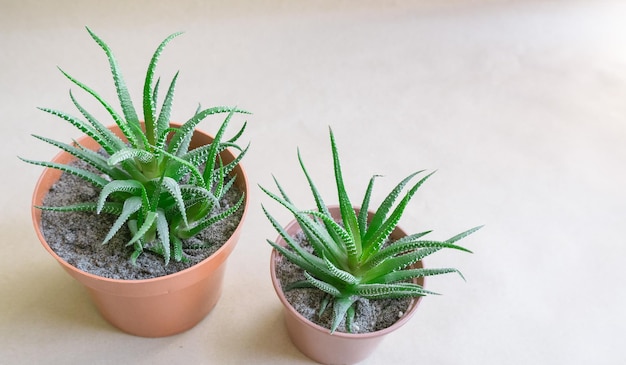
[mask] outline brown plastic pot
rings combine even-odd
[[[292,343],[306,356],[320,363],[327,364],[354,364],[367,358],[383,340],[386,335],[400,328],[412,317],[422,297],[414,298],[403,316],[391,326],[382,330],[368,333],[356,334],[337,332],[331,334],[329,329],[318,325],[310,321],[295,310],[285,297],[276,274],[276,263],[285,258],[275,249],[271,252],[270,272],[274,288],[284,308],[284,317],[287,330]],[[284,228],[289,235],[293,236],[302,230],[295,219]],[[392,233],[391,238],[396,240],[407,235],[401,228],[397,227]],[[329,211],[333,217],[340,218],[339,206],[329,206]],[[276,241],[279,245],[286,246],[286,242],[279,236]],[[424,264],[420,260],[411,268],[422,268]],[[413,280],[420,285],[424,286],[424,277]],[[373,212],[368,212],[370,220]]]
[[[192,328],[206,316],[216,304],[221,295],[223,278],[226,265],[226,260],[238,242],[243,221],[248,210],[248,184],[246,174],[239,163],[231,173],[237,176],[236,185],[245,195],[245,199],[242,218],[232,235],[225,244],[209,257],[194,266],[174,274],[145,280],[121,280],[105,278],[82,271],[67,263],[52,250],[41,233],[41,210],[32,207],[32,219],[36,233],[43,246],[69,274],[85,286],[102,316],[113,325],[130,334],[146,337],[161,337],[176,334]],[[46,168],[36,185],[32,201],[33,205],[42,205],[45,196],[51,187],[61,176],[61,170]],[[193,136],[190,148],[195,148],[213,142],[212,136],[196,130]],[[96,150],[100,146],[92,139],[84,135],[78,142],[89,149]],[[52,161],[66,164],[75,158],[62,151]],[[226,149],[221,155],[225,164],[231,162],[236,157]],[[118,126],[109,127],[118,136],[122,136]],[[181,126],[172,122],[173,127]]]

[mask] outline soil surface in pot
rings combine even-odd
[[[409,307],[412,298],[392,299],[381,299],[371,300],[362,298],[357,301],[355,318],[353,324],[353,333],[368,333],[384,329],[392,325],[402,317]],[[319,289],[294,289],[283,293],[295,310],[310,321],[326,328],[330,328],[332,324],[332,305],[328,307],[321,317],[318,314],[321,302],[326,294]],[[296,281],[305,280],[304,271],[279,255],[276,265],[276,274],[282,288]],[[311,250],[310,245],[301,231],[293,237],[303,248]],[[347,332],[344,319],[336,330],[340,332]]]
[[[177,262],[171,259],[167,267],[162,257],[145,249],[134,265],[129,260],[133,247],[125,247],[131,238],[130,232],[125,224],[107,244],[101,244],[117,217],[111,214],[90,212],[62,212],[42,211],[41,222],[42,232],[50,247],[65,261],[81,270],[103,277],[114,279],[147,279],[172,274],[190,267],[207,258],[224,244],[230,237],[240,221],[243,211],[243,205],[235,214],[209,227],[193,238],[183,241],[185,257],[189,258],[187,262]],[[62,206],[82,202],[97,201],[100,190],[82,179],[64,172],[61,177],[53,186],[44,199],[44,206]],[[217,213],[227,209],[238,201],[241,193],[234,185],[220,202],[221,208]],[[83,161],[74,161],[72,165],[89,169]],[[207,248],[194,248],[208,243],[212,244]]]

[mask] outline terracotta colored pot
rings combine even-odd
[[[101,277],[80,270],[60,258],[50,247],[41,233],[41,210],[32,207],[32,218],[35,230],[43,246],[60,264],[68,273],[86,287],[101,315],[113,325],[130,334],[147,337],[159,337],[172,335],[190,329],[203,319],[213,308],[221,295],[223,278],[227,259],[234,248],[239,238],[243,221],[248,210],[248,184],[245,172],[239,163],[232,173],[237,175],[236,186],[246,194],[241,221],[227,242],[212,255],[196,265],[177,273],[152,279],[138,280],[118,280]],[[43,200],[52,185],[60,178],[61,174],[59,170],[47,168],[42,174],[35,188],[32,205],[42,205]],[[191,149],[213,142],[213,137],[196,130],[191,143]],[[87,148],[95,150],[99,148],[98,144],[86,135],[77,141]],[[52,161],[66,164],[75,158],[62,151]],[[233,160],[234,156],[230,151],[226,150],[221,154],[225,164]],[[116,135],[121,136],[119,127],[109,127]],[[171,123],[175,127],[181,125]]]
[[[421,297],[414,298],[404,315],[390,327],[374,332],[359,334],[344,333],[336,331],[334,334],[330,334],[330,330],[320,326],[308,320],[293,308],[286,298],[276,275],[276,263],[285,258],[274,249],[271,254],[270,271],[273,285],[278,296],[284,307],[284,315],[286,327],[291,340],[296,347],[304,354],[315,361],[325,364],[353,364],[363,360],[370,355],[384,338],[384,336],[396,330],[405,324],[413,315],[420,301]],[[295,219],[284,228],[292,236],[302,230]],[[401,228],[397,227],[391,234],[392,239],[398,239],[407,235]],[[330,214],[336,218],[340,218],[339,206],[329,206]],[[286,242],[279,236],[276,241],[279,245],[286,246]],[[422,268],[424,264],[420,260],[411,268]],[[424,285],[424,277],[414,280],[417,284]],[[368,212],[371,219],[372,213]]]

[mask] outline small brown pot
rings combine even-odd
[[[245,195],[242,218],[232,235],[225,244],[209,257],[194,266],[174,274],[143,280],[120,280],[101,277],[80,270],[66,262],[52,250],[41,233],[41,210],[32,207],[32,219],[36,233],[43,246],[60,264],[68,273],[86,287],[97,308],[105,319],[118,328],[133,335],[148,337],[164,337],[185,331],[196,325],[212,310],[221,295],[223,278],[227,259],[238,241],[245,216],[248,210],[248,184],[246,174],[239,163],[232,173],[237,175],[236,185]],[[50,187],[61,177],[62,171],[47,168],[42,174],[35,188],[32,205],[41,205]],[[190,148],[195,148],[213,142],[212,136],[196,130],[193,136]],[[84,135],[78,142],[89,149],[97,150],[100,146],[92,139]],[[62,151],[52,161],[66,164],[75,158]],[[221,155],[225,164],[231,162],[236,157],[226,149]],[[123,137],[118,126],[109,127],[116,135]],[[172,122],[173,127],[181,126]]]
[[[304,354],[315,361],[325,364],[352,364],[362,361],[371,354],[386,335],[396,330],[406,323],[413,315],[420,301],[420,297],[414,298],[403,316],[391,326],[382,330],[368,333],[356,334],[337,332],[331,334],[329,329],[320,326],[308,320],[293,308],[286,298],[276,274],[276,263],[284,259],[280,253],[274,249],[271,254],[270,269],[273,286],[284,308],[284,315],[286,327],[291,340],[296,347]],[[302,230],[295,219],[284,228],[291,237]],[[391,238],[396,240],[407,235],[401,228],[397,227],[391,234]],[[334,218],[340,218],[339,206],[329,206],[329,211]],[[286,242],[279,236],[276,241],[279,245],[286,246]],[[420,285],[424,286],[424,277],[413,280]],[[411,267],[415,268],[422,268],[424,264],[420,261]],[[370,219],[373,214],[369,212]]]

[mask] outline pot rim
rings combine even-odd
[[[307,319],[292,306],[286,298],[283,291],[279,280],[276,274],[276,261],[283,258],[276,249],[272,249],[270,257],[270,273],[273,286],[285,310],[289,311],[293,315],[301,322],[306,324],[315,330],[329,335],[347,339],[367,338],[371,338],[384,336],[398,329],[408,322],[414,314],[423,297],[414,297],[402,317],[400,318],[390,326],[380,330],[364,333],[351,333],[336,331],[331,334],[330,329],[319,325]],[[287,232],[296,226],[300,227],[295,219],[287,224],[284,228]],[[397,226],[392,233],[399,236],[406,236],[407,234],[401,227]],[[275,241],[279,244],[287,244],[280,235]],[[339,209],[339,205],[327,205],[328,210]],[[414,264],[423,267],[423,259]],[[422,280],[425,284],[425,278],[421,277]],[[353,207],[358,211],[359,207]],[[368,211],[369,215],[374,212]]]
[[[221,256],[229,254],[232,250],[235,242],[232,238],[238,236],[242,228],[243,223],[249,209],[249,185],[247,175],[240,161],[231,173],[237,172],[237,179],[241,179],[241,185],[245,194],[244,199],[242,216],[237,226],[231,235],[223,245],[208,257],[194,265],[178,272],[153,278],[143,279],[114,279],[96,275],[80,269],[70,264],[62,258],[50,247],[41,231],[41,211],[34,206],[39,205],[45,196],[45,193],[41,193],[42,186],[47,175],[55,173],[60,176],[62,171],[51,168],[45,168],[37,180],[32,197],[31,204],[31,215],[36,234],[41,243],[48,252],[67,270],[78,273],[83,276],[92,280],[115,284],[132,285],[153,283],[176,279],[179,276],[184,275]],[[72,161],[76,158],[64,151],[60,151],[53,157],[52,162],[58,162],[59,160]],[[213,136],[196,128],[193,134],[198,134],[214,139]],[[76,140],[82,144],[87,141],[92,139],[88,136],[84,134]],[[230,157],[235,158],[230,149],[226,149],[221,153],[227,153]],[[170,126],[181,127],[180,123],[170,122]],[[111,125],[106,128],[113,129],[120,128],[116,125]]]

